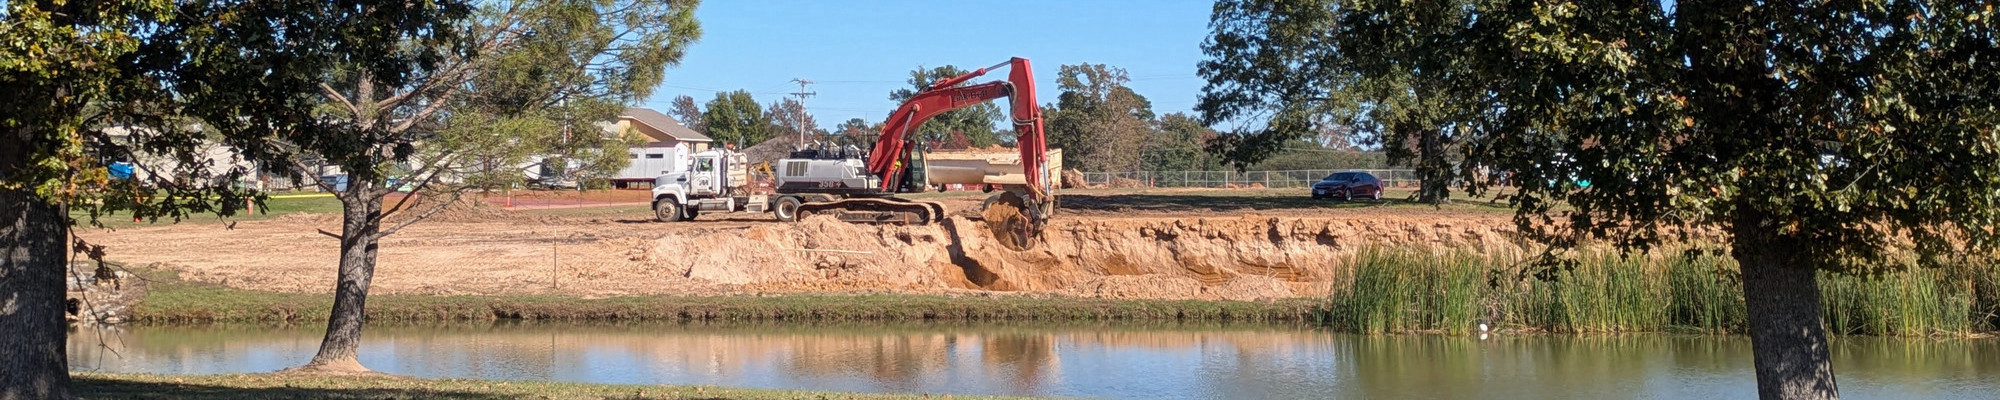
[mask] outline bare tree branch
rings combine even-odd
[[[329,193],[338,193],[332,185],[326,182],[317,175],[311,177],[312,182],[323,191]],[[288,163],[302,176],[307,175],[309,169],[301,162],[295,159],[287,159]]]
[[[402,221],[395,226],[381,231],[380,230],[376,237],[385,237],[393,234],[397,232],[401,229],[417,222],[428,218],[443,210],[448,206],[452,204],[462,197],[463,191],[454,191],[451,198],[432,206],[431,208],[412,218]]]
[[[441,167],[448,164],[443,161],[452,157],[452,153],[448,151],[442,154],[427,165],[411,173],[411,177],[425,176],[412,191],[413,195],[403,197],[393,206],[381,214],[377,219],[385,219],[402,210],[409,201],[418,193],[429,187],[444,172],[450,169]],[[387,192],[382,193],[385,197]]]
[[[315,229],[320,234],[337,239],[344,239],[341,235],[330,232],[323,229]]]
[[[392,132],[401,133],[406,131],[419,122],[430,117],[449,103],[448,99],[457,92],[457,87],[450,87],[445,89],[443,94],[438,95],[436,98],[432,98],[430,104],[426,105],[425,108],[412,115],[399,124],[392,128]]]
[[[354,102],[350,101],[346,96],[341,94],[328,83],[321,82],[319,86],[323,95],[337,101],[345,107],[350,113],[352,118],[359,119],[361,115],[361,111],[357,107]]]

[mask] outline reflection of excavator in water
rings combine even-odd
[[[989,227],[1008,247],[1025,248],[1041,231],[1054,209],[1050,159],[1045,139],[1040,107],[1036,101],[1031,66],[1026,58],[1017,58],[934,83],[911,97],[891,114],[872,150],[864,154],[857,148],[802,148],[771,166],[776,179],[775,196],[749,196],[729,183],[729,153],[707,152],[694,155],[694,164],[686,173],[662,175],[655,184],[655,208],[663,221],[691,218],[701,211],[761,208],[774,212],[779,220],[795,221],[809,215],[829,215],[844,221],[870,223],[929,224],[945,220],[942,204],[896,197],[898,193],[920,192],[945,185],[962,185],[1002,190],[987,200],[982,213]],[[938,114],[1003,97],[1010,97],[1012,123],[1017,133],[1018,161],[998,166],[985,160],[929,160],[917,127]],[[1001,67],[1010,68],[1008,80],[957,86]]]

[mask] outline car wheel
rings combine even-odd
[[[1372,196],[1371,194],[1372,199],[1377,201],[1381,200],[1382,194],[1382,189],[1378,186],[1373,192]]]
[[[656,214],[656,220],[663,222],[674,222],[682,220],[683,212],[680,206],[671,199],[664,199],[655,202],[654,206]]]
[[[1354,188],[1348,188],[1343,191],[1342,198],[1343,201],[1353,201],[1353,194]]]

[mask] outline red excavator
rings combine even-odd
[[[1051,174],[1041,111],[1036,99],[1030,60],[1018,58],[937,82],[920,91],[892,113],[871,151],[862,154],[858,148],[807,147],[776,163],[777,196],[770,205],[779,219],[791,221],[813,214],[827,214],[849,222],[920,224],[940,222],[945,216],[942,204],[904,199],[894,194],[918,192],[953,184],[1002,190],[987,200],[982,215],[1008,245],[1021,248],[1040,233],[1054,209],[1055,194],[1049,185]],[[926,145],[913,130],[937,114],[1004,97],[1010,98],[1011,114],[1019,151],[1018,173],[1011,164],[997,165],[981,160],[931,161],[926,158]],[[1002,67],[1010,69],[1008,80],[958,86]]]

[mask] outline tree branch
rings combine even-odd
[[[410,177],[425,176],[412,192],[413,196],[406,196],[401,199],[393,206],[382,214],[378,219],[384,219],[402,210],[414,195],[430,185],[441,174],[448,169],[438,167],[446,165],[443,160],[448,159],[452,153],[446,152],[423,167],[411,173]],[[389,192],[383,192],[384,197]],[[396,191],[392,188],[391,192]]]
[[[431,207],[431,208],[412,218],[402,221],[395,226],[381,231],[377,234],[377,238],[389,236],[414,223],[428,218],[443,210],[456,201],[464,194],[460,191],[454,191],[452,197]]]
[[[328,83],[321,82],[319,86],[323,95],[337,101],[347,109],[351,114],[351,118],[359,120],[361,113],[355,103],[349,100],[346,96],[341,94]]]
[[[323,229],[315,229],[320,234],[337,239],[345,239],[341,235],[330,232]]]

